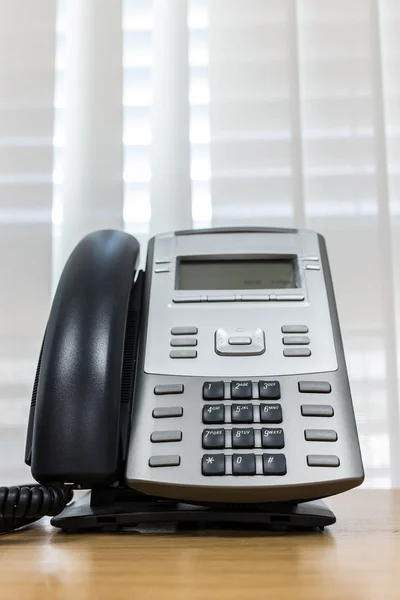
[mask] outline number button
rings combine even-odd
[[[282,428],[277,428],[273,429],[267,428],[262,428],[262,448],[276,448],[280,449],[284,447],[284,433]]]
[[[243,400],[252,398],[252,381],[231,381],[231,397],[235,399],[239,399]]]
[[[202,437],[202,445],[204,449],[220,449],[225,447],[225,430],[221,428],[219,429],[207,429],[203,430]]]
[[[279,381],[259,381],[259,397],[263,399],[273,399],[275,400],[280,399],[281,395],[280,385]]]
[[[263,454],[263,475],[285,475],[287,471],[286,466],[286,459],[284,454]]]
[[[256,475],[256,463],[254,454],[233,454],[232,459],[232,471],[233,475],[243,476],[246,475]]]
[[[231,411],[231,419],[233,423],[253,423],[253,406],[250,404],[232,404]]]
[[[225,474],[225,458],[224,454],[205,454],[202,458],[202,474],[206,476],[220,476]]]
[[[233,428],[232,433],[232,448],[254,448],[255,443],[254,440],[254,429],[250,428],[242,429],[237,428]]]
[[[202,417],[203,423],[210,424],[217,424],[224,423],[224,404],[208,404],[203,406],[203,410]]]
[[[215,381],[213,382],[205,382],[203,385],[203,399],[208,400],[218,400],[224,398],[224,381]]]
[[[280,404],[260,404],[260,421],[263,423],[282,423],[282,408]]]

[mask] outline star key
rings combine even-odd
[[[224,454],[205,454],[202,458],[202,474],[205,476],[220,476],[225,474],[225,458]]]

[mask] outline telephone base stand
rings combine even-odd
[[[52,518],[51,523],[65,532],[90,531],[122,531],[130,530],[146,533],[170,533],[174,531],[219,530],[287,530],[322,529],[336,522],[336,517],[321,500],[294,504],[287,503],[265,504],[221,504],[199,505],[144,496],[128,489],[108,489],[88,492],[66,507],[59,515]]]

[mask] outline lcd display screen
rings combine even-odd
[[[212,260],[197,260],[181,258],[177,262],[176,290],[231,290],[284,289],[297,287],[295,261],[294,259],[234,259]]]

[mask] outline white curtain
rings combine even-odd
[[[0,62],[0,184],[4,193],[0,199],[2,260],[8,285],[0,297],[2,314],[1,361],[6,400],[13,393],[20,400],[27,389],[13,388],[16,378],[7,366],[10,346],[13,364],[33,378],[33,347],[38,348],[51,288],[49,260],[53,249],[53,286],[70,248],[81,234],[101,226],[123,227],[140,239],[144,253],[148,236],[163,229],[216,226],[247,223],[316,228],[327,238],[367,476],[367,485],[380,486],[400,485],[399,351],[400,195],[400,7],[398,0],[111,0],[59,0],[57,19],[53,197],[50,188],[52,95],[54,50],[54,1],[32,0],[37,10],[29,21],[23,11],[26,1],[0,2],[7,19],[0,24],[8,36],[0,38],[12,60]],[[29,93],[22,93],[25,103],[39,93],[46,96],[46,113],[31,112],[29,119],[12,118],[22,100],[13,90],[22,55]],[[34,35],[36,25],[46,32],[32,51],[21,37]],[[17,187],[15,172],[25,176],[24,189]],[[36,167],[45,181],[30,180]],[[21,410],[13,419],[22,424],[26,413]],[[7,146],[12,139],[20,145],[20,152]],[[31,76],[33,67],[41,72],[41,78]],[[13,420],[2,411],[0,422]],[[23,22],[30,32],[21,34]]]
[[[38,351],[46,322],[51,294],[53,119],[55,36],[55,5],[53,0],[37,0],[30,2],[23,0],[0,0],[0,271],[1,275],[0,296],[0,456],[0,466],[2,474],[6,471],[10,481],[23,481],[26,477],[23,467],[25,426],[29,410],[30,398]]]

